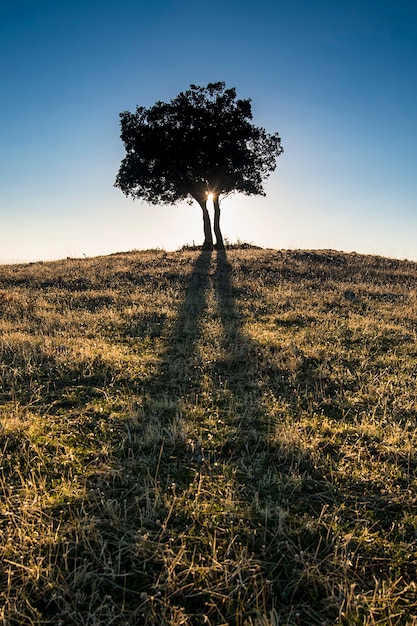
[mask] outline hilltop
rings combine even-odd
[[[251,248],[209,253],[186,249],[178,252],[138,251],[95,258],[0,266],[0,565],[0,617],[5,624],[182,624],[241,625],[408,624],[417,623],[417,432],[417,348],[417,263],[334,251],[280,251]]]

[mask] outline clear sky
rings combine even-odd
[[[417,260],[417,3],[411,0],[147,0],[2,0],[0,4],[0,58],[1,74],[0,127],[0,262],[51,259],[159,247],[169,250],[204,239],[199,205],[153,207],[128,199],[112,185],[124,153],[120,135],[118,112],[172,98],[191,85],[222,80],[237,88],[238,97],[251,98],[255,124],[280,133],[285,151],[266,185],[267,198],[233,195],[222,202],[222,232],[230,241],[241,240],[272,248],[335,249]]]

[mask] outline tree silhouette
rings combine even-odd
[[[246,195],[264,195],[263,182],[276,165],[276,159],[283,151],[279,134],[268,134],[265,129],[252,124],[251,99],[236,99],[236,88],[226,89],[225,82],[215,82],[204,87],[192,85],[168,103],[158,102],[148,108],[138,106],[134,113],[127,111],[120,113],[121,125],[121,137],[127,154],[121,163],[115,184],[127,196],[141,199],[152,204],[174,204],[180,201],[195,199],[202,208],[205,238],[203,248],[210,249],[214,246],[210,218],[207,208],[207,201],[211,196],[214,207],[214,231],[216,238],[216,249],[224,248],[220,225],[220,197],[235,192],[240,192]]]

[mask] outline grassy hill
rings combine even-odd
[[[158,625],[243,625],[417,624],[417,346],[417,265],[411,262],[342,253],[235,249],[222,253],[146,251],[96,258],[0,267],[0,620],[2,624]]]

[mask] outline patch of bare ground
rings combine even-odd
[[[0,267],[0,620],[5,624],[157,625],[226,624],[249,626],[417,623],[417,391],[416,387],[417,265],[411,262],[330,251],[277,251],[248,248],[209,253],[196,250],[135,252],[98,258]]]

